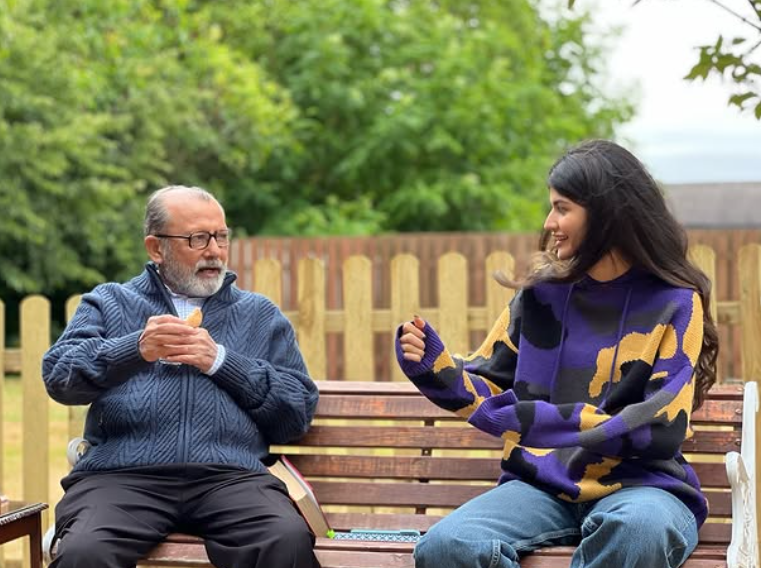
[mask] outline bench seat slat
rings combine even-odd
[[[369,551],[360,554],[356,551],[351,551],[321,550],[317,549],[316,554],[322,568],[414,568],[414,562],[411,553],[399,552],[390,553]]]
[[[415,568],[411,553],[414,547],[413,543],[387,543],[344,541],[318,538],[315,546],[316,554],[323,568]],[[157,566],[169,565],[189,567],[203,567],[209,562],[203,546],[198,545],[170,544],[164,543],[157,546],[150,555],[150,564]],[[574,551],[574,547],[553,547],[540,550],[521,559],[522,568],[556,568],[559,560],[565,565],[569,564],[562,559],[570,559]],[[724,560],[725,548],[708,545],[699,545],[686,564],[685,568],[713,568],[725,566]]]
[[[528,555],[521,560],[521,568],[557,568],[561,566],[569,566],[573,549],[566,547],[555,547],[552,555],[541,553],[536,553]],[[696,550],[681,568],[726,568],[726,554],[722,555],[718,549],[712,547],[705,550],[701,547]]]

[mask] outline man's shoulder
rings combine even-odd
[[[241,289],[236,287],[232,287],[231,291],[235,303],[241,303],[259,307],[279,309],[275,303],[268,297],[260,293]]]
[[[116,297],[134,295],[141,295],[145,293],[151,285],[144,272],[125,282],[118,282],[114,281],[102,283],[94,287],[88,294],[92,296],[111,297]]]

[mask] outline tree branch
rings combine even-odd
[[[746,57],[750,55],[757,49],[760,47],[761,47],[761,40],[759,40],[755,45],[746,52],[745,51],[744,57]]]
[[[729,13],[743,22],[749,25],[761,33],[761,25],[756,24],[737,12],[726,6],[718,0],[708,0],[708,2],[712,3]],[[753,2],[751,2],[751,6],[755,8]]]

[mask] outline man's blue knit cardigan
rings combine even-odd
[[[223,464],[254,471],[266,471],[260,460],[268,453],[269,443],[288,443],[306,433],[318,400],[317,388],[308,375],[292,327],[280,310],[266,297],[234,287],[235,274],[228,273],[221,289],[205,301],[203,324],[213,339],[226,347],[225,361],[212,377],[188,365],[176,366],[145,362],[139,353],[138,340],[150,316],[176,312],[154,264],[149,263],[143,273],[125,284],[102,284],[83,297],[77,312],[58,341],[48,351],[43,360],[43,377],[50,397],[63,404],[82,405],[90,403],[84,435],[93,446],[75,467],[75,471],[100,471],[139,466],[174,464]]]

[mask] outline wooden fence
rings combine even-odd
[[[490,279],[484,280],[483,303],[476,305],[469,303],[468,279],[462,277],[473,267],[468,258],[458,253],[446,253],[438,259],[435,269],[438,301],[436,305],[421,307],[419,259],[409,254],[396,255],[389,263],[389,307],[379,308],[373,305],[373,268],[371,260],[364,256],[349,256],[341,268],[342,309],[329,309],[326,298],[326,267],[320,259],[304,258],[298,261],[297,308],[284,311],[296,328],[300,345],[312,378],[319,379],[371,380],[379,378],[374,372],[378,336],[385,338],[384,360],[392,370],[391,379],[404,379],[395,362],[391,338],[396,325],[417,313],[431,321],[453,351],[463,353],[474,347],[473,335],[484,335],[514,293]],[[2,332],[5,322],[4,307],[0,301],[0,395],[4,392],[5,372],[19,366],[23,388],[23,499],[55,503],[50,490],[50,446],[49,401],[41,377],[41,359],[50,344],[51,303],[42,296],[30,296],[23,300],[20,309],[20,351],[7,350]],[[713,306],[714,315],[722,325],[737,326],[742,339],[741,376],[744,380],[757,380],[761,375],[761,245],[745,245],[739,251],[737,259],[740,296],[737,300],[716,302]],[[251,266],[252,288],[283,306],[283,269],[278,261],[263,258]],[[515,262],[507,252],[493,252],[486,257],[482,268],[485,275],[500,269],[510,274]],[[715,282],[716,254],[706,246],[694,246],[690,255]],[[68,408],[68,437],[81,435],[84,412],[82,407]],[[80,297],[72,297],[67,304],[67,317],[71,317]],[[330,353],[329,337],[338,340],[340,349]],[[3,471],[4,446],[0,452],[0,475]],[[64,463],[64,455],[52,457]],[[4,439],[0,420],[0,442]]]
[[[372,263],[372,303],[375,309],[391,309],[391,260],[401,254],[410,254],[418,258],[418,275],[419,304],[423,310],[438,305],[437,263],[444,254],[457,251],[469,260],[467,273],[456,275],[456,279],[467,279],[468,304],[472,306],[484,305],[486,286],[491,277],[486,268],[486,257],[495,252],[509,252],[514,258],[516,274],[522,274],[538,243],[538,235],[534,233],[411,233],[366,237],[256,237],[234,240],[230,252],[229,266],[239,274],[239,287],[253,290],[257,261],[265,259],[278,260],[281,268],[281,307],[290,312],[298,309],[298,265],[303,258],[316,258],[322,260],[326,269],[325,294],[327,310],[343,310],[343,265],[348,258],[358,255],[366,256]],[[729,230],[693,229],[688,231],[690,243],[705,245],[715,251],[715,299],[722,302],[734,302],[740,299],[740,283],[738,265],[738,252],[743,245],[761,243],[761,229]],[[721,325],[719,330],[722,350],[718,366],[723,377],[741,377],[741,339],[739,326]],[[380,333],[375,339],[374,378],[388,381],[395,366],[384,355],[388,350],[388,336]],[[342,341],[337,334],[329,333],[327,340],[328,376],[341,377]],[[475,345],[482,337],[474,332],[470,344]]]

